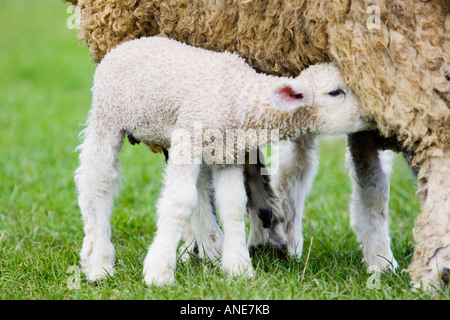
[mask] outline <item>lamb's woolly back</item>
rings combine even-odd
[[[196,124],[201,124],[201,129],[238,130],[233,134],[248,139],[247,130],[278,130],[278,135],[272,139],[284,139],[297,136],[302,133],[338,134],[357,131],[368,127],[366,122],[361,119],[359,111],[359,100],[346,88],[338,69],[330,64],[319,64],[311,67],[295,78],[278,77],[256,73],[239,55],[228,53],[219,53],[194,47],[167,38],[152,37],[129,41],[119,46],[108,53],[98,67],[94,77],[93,98],[94,120],[103,122],[103,126],[114,126],[132,134],[135,138],[148,144],[156,144],[168,149],[174,129],[195,130]],[[248,148],[264,145],[271,142],[261,140],[243,144]],[[328,94],[339,88],[345,88],[341,97],[332,96]]]

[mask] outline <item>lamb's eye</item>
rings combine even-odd
[[[345,91],[341,90],[343,89],[338,88],[338,89],[332,91],[327,94],[334,97],[341,95],[344,95],[345,97]]]

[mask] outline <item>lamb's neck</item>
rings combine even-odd
[[[283,140],[289,139],[303,134],[315,132],[316,114],[313,107],[305,107],[293,112],[281,111],[275,107],[271,96],[274,89],[280,82],[279,78],[263,75],[258,75],[258,81],[252,82],[251,87],[252,94],[248,95],[241,117],[240,126],[241,130],[266,130],[270,131],[274,130],[278,130],[279,138]]]

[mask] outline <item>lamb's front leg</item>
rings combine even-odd
[[[144,264],[144,276],[145,282],[149,285],[155,285],[160,286],[174,283],[174,270],[176,266],[177,250],[184,229],[192,213],[198,202],[197,181],[200,169],[200,166],[195,164],[177,164],[170,160],[166,169],[166,174],[165,185],[157,205],[157,211],[158,217],[156,234],[145,259]]]
[[[224,231],[224,244],[222,260],[222,266],[225,272],[232,276],[238,276],[243,275],[253,277],[254,272],[252,266],[249,253],[246,244],[245,216],[247,199],[244,183],[243,169],[242,166],[227,166],[223,167],[213,167],[213,179],[215,190],[216,199],[220,215],[222,219]]]
[[[388,212],[390,185],[389,182],[389,174],[391,170],[393,156],[391,151],[379,152],[380,147],[379,143],[380,139],[375,132],[362,132],[354,134],[348,136],[348,150],[346,156],[346,160],[350,170],[350,176],[352,183],[353,189],[350,207],[350,221],[358,239],[362,243],[364,259],[369,265],[378,267],[380,270],[389,269],[393,270],[397,268],[397,263],[393,256],[390,246],[390,239],[388,229]]]

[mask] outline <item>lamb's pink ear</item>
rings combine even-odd
[[[304,94],[295,90],[288,84],[284,84],[279,86],[274,90],[273,95],[273,100],[276,108],[280,110],[287,111],[294,111],[300,107],[305,105],[305,99]]]

